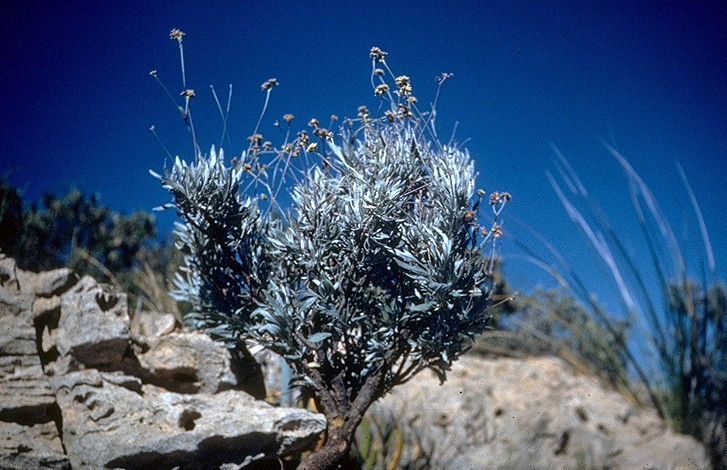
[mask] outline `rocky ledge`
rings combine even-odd
[[[274,407],[247,394],[245,368],[236,363],[234,354],[202,333],[181,329],[172,315],[144,311],[130,317],[126,295],[87,277],[80,279],[66,268],[37,274],[20,271],[11,258],[0,259],[0,469],[167,468],[240,468],[254,461],[258,464],[296,453],[312,446],[326,427],[324,416],[299,409]]]

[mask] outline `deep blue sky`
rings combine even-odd
[[[165,155],[147,129],[154,123],[170,151],[189,157],[190,145],[177,113],[147,72],[154,68],[173,93],[181,91],[177,46],[167,37],[172,26],[184,29],[188,83],[198,91],[194,102],[198,131],[204,149],[219,139],[221,127],[208,87],[212,83],[222,95],[230,82],[234,87],[230,127],[237,153],[254,126],[264,98],[259,86],[268,77],[277,77],[282,85],[274,90],[267,123],[291,111],[302,125],[313,115],[324,121],[331,113],[353,116],[359,104],[376,105],[369,84],[369,48],[375,44],[390,52],[389,62],[397,73],[410,75],[420,101],[428,102],[435,92],[434,75],[444,71],[455,73],[440,97],[440,133],[448,136],[455,121],[460,123],[457,134],[475,156],[483,188],[513,192],[514,200],[506,212],[505,229],[527,243],[531,238],[513,222],[520,219],[553,241],[590,280],[597,284],[604,273],[575,227],[571,224],[543,174],[554,166],[549,142],[557,143],[623,233],[628,248],[639,254],[634,218],[628,203],[626,179],[599,139],[615,144],[649,183],[695,262],[702,243],[674,165],[680,160],[697,193],[714,246],[720,277],[725,278],[727,139],[727,17],[724,4],[648,2],[592,4],[585,2],[274,2],[163,2],[163,6],[142,2],[12,2],[3,6],[0,57],[0,136],[0,174],[10,170],[11,180],[33,200],[45,191],[61,192],[73,185],[101,194],[103,202],[121,211],[148,210],[169,198],[146,171],[162,167]],[[514,257],[505,263],[511,280],[525,290],[544,279],[527,264]],[[170,229],[172,214],[160,215],[161,228]],[[507,241],[502,249],[505,257],[516,249]]]

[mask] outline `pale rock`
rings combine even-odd
[[[63,449],[55,423],[51,422],[26,426],[10,422],[0,422],[0,468],[10,470],[44,469],[51,470],[71,470],[69,459],[64,455]]]
[[[373,407],[372,413],[395,418],[404,428],[404,434],[413,442],[419,441],[422,449],[431,450],[430,461],[433,468],[505,468],[566,469],[595,468],[682,469],[711,468],[705,448],[693,438],[671,432],[653,411],[636,406],[619,393],[608,388],[595,378],[577,374],[559,359],[546,357],[521,359],[466,356],[454,364],[443,385],[430,373],[422,372],[409,382],[394,389],[391,394]],[[415,460],[413,444],[408,446],[402,464]]]
[[[98,284],[86,275],[75,287],[62,296],[60,318],[58,323],[57,342],[58,353],[62,356],[71,355],[75,360],[88,366],[97,366],[121,363],[128,347],[130,319],[128,313],[126,293],[116,292],[107,286]]]
[[[212,395],[206,394],[187,395],[170,392],[151,385],[139,386],[136,380],[118,375],[101,374],[93,369],[66,374],[53,380],[63,418],[63,441],[73,469],[122,467],[129,469],[162,468],[215,468],[225,463],[242,463],[262,454],[282,456],[309,448],[325,428],[324,416],[299,409],[276,408],[254,399],[243,392],[231,390]]]

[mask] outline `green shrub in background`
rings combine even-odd
[[[177,305],[167,294],[167,283],[179,264],[180,256],[171,243],[158,243],[154,215],[140,211],[125,216],[101,204],[97,195],[87,195],[74,188],[62,197],[51,194],[44,194],[42,208],[34,204],[25,208],[21,192],[4,179],[0,179],[0,251],[16,259],[20,268],[33,271],[42,271],[66,266],[81,274],[89,274],[102,281],[109,282],[129,292],[148,308],[163,312],[178,313]]]
[[[189,164],[176,157],[173,169],[158,177],[174,198],[166,207],[176,209],[182,220],[176,232],[185,260],[177,280],[176,297],[191,303],[190,323],[239,346],[248,338],[283,356],[292,370],[294,382],[313,395],[328,421],[326,442],[303,460],[301,468],[333,468],[347,456],[356,430],[370,404],[423,369],[435,370],[443,381],[448,368],[487,324],[493,281],[494,253],[486,248],[503,234],[496,219],[510,198],[508,193],[493,193],[488,200],[496,221],[485,229],[476,222],[484,191],[474,192],[474,169],[468,153],[455,145],[443,145],[437,140],[432,113],[419,113],[409,77],[393,75],[381,49],[371,49],[373,90],[385,112],[378,118],[361,106],[357,120],[347,119],[336,134],[311,119],[312,137],[304,131],[276,148],[254,129],[248,149],[227,165],[221,151],[205,156],[199,151],[189,101],[195,94],[187,85],[182,66],[183,106],[178,106],[193,138],[194,161]],[[290,192],[290,208],[280,206],[281,188]],[[273,78],[262,85],[267,100],[277,82]],[[172,30],[183,57],[183,32]]]

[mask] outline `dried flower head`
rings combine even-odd
[[[396,119],[395,115],[392,111],[388,110],[384,112],[384,114],[387,119],[391,122],[393,123]]]
[[[269,91],[280,84],[276,78],[271,78],[267,80],[261,85],[261,89],[264,91]]]
[[[410,108],[405,105],[401,104],[399,106],[399,113],[405,118],[409,118],[413,117],[413,114]]]
[[[384,70],[380,68],[375,68],[373,72],[375,76],[383,76],[384,74]]]
[[[499,238],[503,236],[503,231],[500,225],[495,225],[492,229],[492,234],[495,239]]]
[[[315,129],[318,128],[320,123],[319,123],[318,119],[314,118],[313,118],[309,121],[308,125],[313,128]]]
[[[439,84],[441,84],[447,80],[453,78],[454,74],[445,72],[435,77],[435,81]]]
[[[291,123],[295,118],[296,117],[292,114],[288,113],[283,116],[283,120],[287,122],[287,123]]]
[[[388,54],[382,50],[378,47],[372,47],[370,51],[370,55],[373,60],[377,62],[383,62]]]
[[[333,114],[330,117],[330,121],[333,123],[338,122],[339,119],[337,115]]]
[[[185,33],[179,29],[175,28],[171,30],[170,35],[170,39],[180,42],[182,41],[184,36],[185,36]]]
[[[317,128],[314,132],[314,134],[318,137],[322,139],[329,140],[333,141],[333,132],[327,129],[323,128]]]
[[[488,235],[489,232],[486,227],[485,229],[484,227],[480,229],[480,234],[485,237]]]
[[[498,203],[500,199],[500,193],[498,192],[493,192],[490,196],[490,205],[494,205]]]
[[[473,221],[475,217],[475,212],[470,210],[469,210],[465,212],[464,219],[469,222],[469,221]]]
[[[478,197],[483,197],[486,193],[484,189],[478,189],[477,192]]]
[[[381,84],[376,87],[374,92],[376,96],[382,96],[389,91],[389,86],[386,84]]]
[[[179,94],[187,99],[189,99],[195,97],[195,91],[192,89],[185,89]]]
[[[316,142],[312,143],[306,148],[306,152],[309,153],[316,152],[318,148],[318,143],[314,143]]]
[[[264,137],[260,134],[255,134],[248,137],[247,138],[248,141],[254,145],[258,145],[262,142],[263,138]]]
[[[411,104],[416,104],[418,101],[416,97],[414,96],[409,96],[408,98],[407,96],[407,101]]]
[[[363,106],[359,106],[358,111],[359,118],[360,117],[365,118],[369,116],[369,111],[367,107],[362,105]]]

